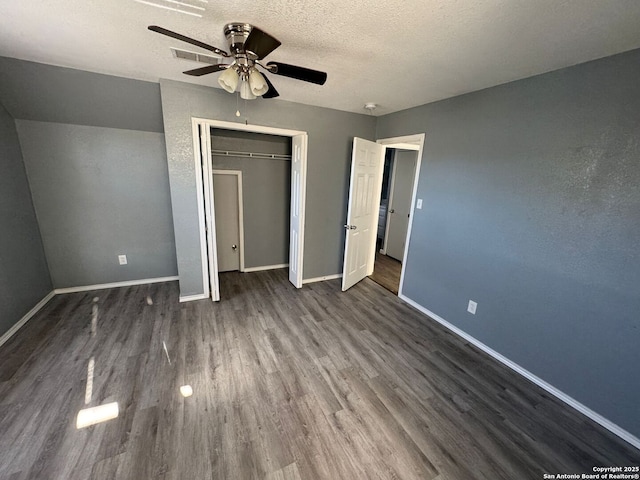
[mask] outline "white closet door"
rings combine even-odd
[[[306,178],[306,166],[303,160],[306,156],[308,138],[306,134],[303,134],[292,137],[291,183],[290,228],[289,265],[289,281],[298,288],[302,288],[304,233],[304,219],[306,187],[304,179]]]

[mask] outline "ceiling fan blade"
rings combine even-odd
[[[281,45],[281,42],[265,32],[256,27],[253,27],[244,43],[244,49],[246,52],[250,52],[256,55],[259,61],[264,58]]]
[[[327,74],[324,72],[278,62],[268,62],[266,65],[270,72],[276,74],[320,85],[323,85],[327,79]]]
[[[278,92],[273,85],[269,80],[266,75],[263,74],[263,77],[269,88],[266,93],[262,95],[262,98],[266,98],[266,99],[270,98],[274,98],[279,96]]]
[[[166,29],[158,26],[153,25],[148,27],[149,30],[180,40],[213,52],[224,57],[229,57],[228,53],[216,47],[180,34]]]
[[[226,69],[229,66],[225,64],[214,64],[216,65],[211,65],[183,72],[185,74],[193,76],[200,76],[221,71]]]

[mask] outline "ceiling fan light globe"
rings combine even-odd
[[[228,92],[231,93],[235,92],[238,84],[239,78],[237,73],[234,68],[227,68],[218,78],[218,82],[221,87]]]
[[[247,80],[243,80],[240,89],[240,97],[245,100],[251,100],[256,98],[256,97],[253,93],[249,83]]]
[[[253,69],[249,75],[249,83],[252,94],[256,96],[262,96],[268,91],[269,87],[264,78],[257,70]]]

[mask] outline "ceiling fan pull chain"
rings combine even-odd
[[[247,110],[247,99],[244,99],[244,107],[242,107],[246,110],[245,111]],[[246,115],[245,118],[245,125],[248,125],[248,119]]]
[[[236,117],[240,117],[241,114],[239,110],[239,93],[236,93],[236,104],[237,106]]]

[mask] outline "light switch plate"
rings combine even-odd
[[[475,315],[477,307],[477,303],[471,300],[469,300],[467,311],[470,313]]]
[[[127,260],[127,256],[125,255],[118,255],[118,260],[120,265],[125,265],[128,263]]]
[[[422,199],[417,199],[416,206],[417,209],[422,209]]]

